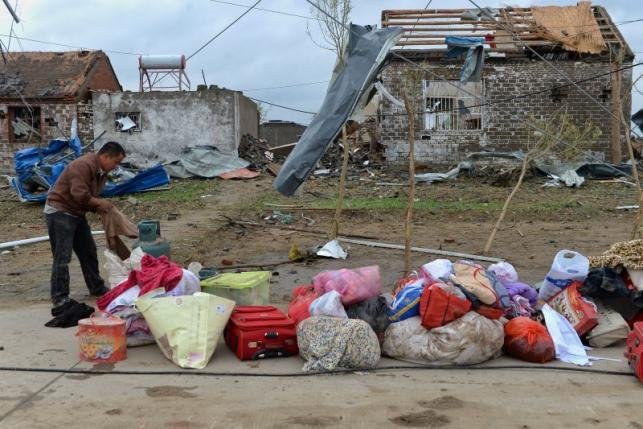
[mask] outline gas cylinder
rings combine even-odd
[[[170,243],[161,237],[160,222],[157,220],[143,220],[138,223],[139,239],[133,244],[133,248],[140,247],[146,253],[158,258],[162,255],[166,255],[169,259],[171,255]]]

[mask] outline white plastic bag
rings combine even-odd
[[[518,281],[518,275],[514,267],[510,263],[503,261],[496,263],[489,266],[488,271],[493,272],[498,280],[504,285],[511,283],[514,283]]]
[[[309,306],[309,312],[311,316],[327,316],[343,318],[348,318],[348,317],[341,301],[341,296],[338,291],[333,290],[326,293],[311,302]]]
[[[143,251],[140,247],[136,247],[131,253],[130,257],[123,261],[114,253],[107,249],[104,251],[105,261],[103,266],[107,274],[108,282],[110,289],[112,289],[122,282],[127,279],[131,270],[141,270],[141,260],[145,253]]]
[[[173,296],[192,295],[197,292],[200,292],[201,290],[199,277],[192,272],[186,269],[183,269],[183,275],[180,281],[174,288],[167,292],[167,296]]]
[[[577,333],[574,328],[565,317],[557,312],[547,304],[543,304],[542,311],[547,329],[554,343],[556,356],[561,361],[584,366],[591,365],[585,349]]]
[[[428,279],[432,283],[443,281],[448,281],[451,274],[453,274],[453,264],[450,260],[446,259],[437,259],[435,260],[423,265],[420,270],[420,277]]]
[[[589,260],[581,254],[570,250],[561,250],[556,255],[549,271],[539,291],[539,300],[546,301],[568,286],[574,281],[583,281],[587,276],[589,269]]]

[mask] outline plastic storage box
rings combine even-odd
[[[202,291],[221,297],[235,301],[236,305],[240,306],[255,305],[264,305],[269,304],[269,291],[270,281],[272,273],[269,271],[252,271],[254,272],[232,273],[225,273],[217,275],[201,281],[201,285]]]

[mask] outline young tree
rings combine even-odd
[[[313,0],[317,7],[311,5],[311,14],[317,21],[323,40],[323,42],[317,42],[313,37],[308,27],[307,33],[312,41],[318,46],[324,49],[335,51],[337,59],[338,65],[344,65],[344,61],[343,54],[348,38],[350,19],[350,14],[352,7],[350,0]]]

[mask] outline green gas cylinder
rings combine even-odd
[[[144,252],[158,258],[162,255],[164,255],[170,258],[171,254],[170,244],[161,237],[160,222],[157,220],[143,220],[138,223],[139,239],[133,244],[133,248],[141,247]]]

